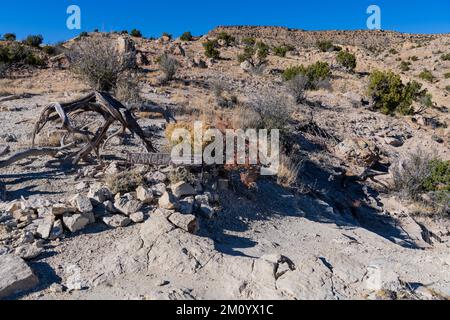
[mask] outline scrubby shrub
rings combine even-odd
[[[251,104],[254,111],[259,115],[260,119],[258,123],[255,123],[254,129],[265,129],[270,130],[275,129],[279,129],[282,135],[289,132],[292,110],[293,112],[293,105],[283,96],[267,92],[256,97]]]
[[[43,41],[43,36],[41,35],[29,35],[24,41],[24,43],[28,45],[34,47],[36,47],[39,48]]]
[[[450,162],[435,158],[420,148],[415,151],[408,154],[395,163],[391,168],[391,172],[393,176],[395,190],[408,199],[416,201],[423,201],[432,206],[436,213],[441,214],[448,214],[450,209]],[[428,197],[422,197],[425,193]]]
[[[429,167],[430,172],[428,176],[423,183],[423,187],[425,191],[450,191],[450,161],[446,161],[435,159],[430,162]]]
[[[164,81],[172,81],[179,67],[179,63],[177,59],[172,56],[167,54],[163,54],[158,60],[159,65],[164,74]]]
[[[203,43],[203,45],[205,52],[205,56],[209,58],[218,59],[220,58],[220,52],[217,48],[219,47],[218,44],[217,40],[208,40],[207,42]]]
[[[68,53],[71,63],[72,70],[86,81],[88,85],[97,90],[106,91],[112,91],[116,86],[118,80],[124,73],[128,69],[130,64],[128,60],[120,55],[116,46],[116,42],[105,38],[85,38],[74,46]]]
[[[389,51],[390,54],[394,54],[394,55],[399,53],[395,48],[391,48]]]
[[[433,81],[434,83],[435,78],[431,71],[430,71],[426,69],[419,74],[419,78],[421,78],[421,79],[432,83]]]
[[[391,167],[391,172],[393,176],[395,190],[401,193],[404,197],[416,200],[419,200],[421,194],[425,191],[423,187],[425,182],[429,178],[430,172],[430,165],[432,158],[430,154],[421,149],[417,149],[417,150],[406,155]]]
[[[282,76],[285,81],[289,81],[300,75],[307,77],[307,81],[306,90],[315,90],[319,87],[321,82],[328,81],[331,76],[331,71],[328,63],[319,61],[307,67],[305,67],[302,65],[286,69],[283,73]]]
[[[287,53],[288,52],[293,50],[293,47],[291,46],[284,45],[282,46],[278,46],[273,48],[273,51],[275,55],[281,57],[285,57]]]
[[[11,45],[5,46],[0,46],[0,61],[8,66],[12,64],[27,65],[38,66],[44,64],[44,61],[38,56],[29,48],[19,43],[12,43]]]
[[[410,70],[411,63],[408,61],[403,61],[401,62],[399,67],[401,71],[406,72]]]
[[[222,32],[217,36],[217,40],[223,40],[226,46],[230,46],[230,45],[234,44],[235,40],[235,38],[227,33],[226,32]]]
[[[340,51],[337,56],[337,62],[343,67],[347,70],[353,72],[356,67],[357,64],[355,55],[351,54],[350,52],[344,51]]]
[[[288,83],[288,89],[290,93],[296,102],[297,103],[299,104],[303,102],[305,98],[305,93],[306,89],[308,86],[308,79],[306,76],[302,75],[298,75],[291,79]]]
[[[449,92],[450,92],[450,85],[446,86],[445,90]]]
[[[131,30],[130,34],[132,37],[136,37],[141,38],[142,36],[142,35],[141,31],[137,29],[132,29],[134,30]]]
[[[84,31],[79,34],[79,38],[89,37],[89,33],[85,31]]]
[[[168,174],[168,179],[169,181],[172,185],[181,182],[186,182],[191,184],[195,184],[196,180],[196,178],[195,174],[190,171],[189,168],[183,167],[179,167],[170,171]]]
[[[374,104],[374,108],[385,114],[392,114],[396,112],[406,115],[415,113],[412,105],[414,101],[418,101],[427,94],[427,90],[421,90],[422,86],[421,84],[415,81],[409,82],[406,85],[402,83],[400,76],[391,71],[385,72],[376,70],[372,73],[369,80],[368,94],[373,100]]]
[[[57,53],[57,49],[53,46],[47,45],[42,48],[42,49],[46,54],[51,55],[55,55]]]
[[[16,35],[13,33],[6,33],[3,35],[3,39],[6,41],[15,41],[16,39]]]
[[[241,43],[247,46],[254,46],[256,43],[256,39],[251,37],[246,37],[248,38],[243,38],[241,41]]]
[[[185,41],[191,41],[193,40],[193,36],[192,36],[191,32],[185,32],[180,36],[180,40]]]
[[[294,187],[298,181],[299,175],[303,165],[303,161],[294,155],[289,155],[281,154],[280,159],[279,168],[277,174],[277,183],[285,187]]]
[[[414,62],[418,61],[420,59],[416,56],[411,56],[409,59]]]
[[[106,183],[111,192],[115,194],[120,193],[122,194],[134,191],[138,187],[143,184],[143,176],[139,172],[131,170],[127,170],[113,175],[109,175],[106,179]]]
[[[446,53],[448,54],[444,54],[441,56],[441,60],[446,61],[450,61],[450,53]]]
[[[343,49],[339,47],[334,45],[331,41],[320,41],[316,44],[318,48],[318,49],[323,52],[326,52],[339,51]]]
[[[116,87],[114,91],[115,97],[125,105],[131,107],[142,102],[142,98],[140,95],[140,89],[139,80],[136,74],[131,72],[127,72],[120,76],[116,84]]]
[[[446,79],[450,79],[450,72],[446,73],[444,75],[445,80]]]
[[[263,65],[267,62],[267,58],[270,50],[268,45],[262,42],[258,42],[254,45],[247,45],[242,53],[238,55],[238,61],[241,63],[245,61],[247,61],[254,67],[258,67]]]

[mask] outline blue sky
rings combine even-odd
[[[111,0],[24,0],[20,1],[2,1],[0,8],[0,34],[13,31],[20,39],[29,34],[43,34],[46,43],[52,43],[70,38],[82,31],[90,31],[97,28],[103,31],[140,29],[145,36],[158,36],[163,32],[168,32],[177,36],[186,31],[190,31],[195,35],[203,34],[218,25],[273,25],[310,30],[339,29],[365,29],[368,16],[365,9],[372,4],[380,6],[382,13],[382,29],[418,33],[450,33],[450,0],[430,0],[426,1],[408,0],[350,0],[344,1],[308,0],[260,1],[250,0],[190,0],[181,1],[175,0],[166,1],[140,0],[117,1]],[[81,7],[82,30],[68,30],[66,26],[67,15],[66,10],[72,3]]]

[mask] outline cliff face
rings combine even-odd
[[[317,41],[330,40],[336,44],[362,46],[366,47],[375,46],[386,46],[401,43],[407,41],[427,41],[435,39],[438,35],[412,34],[406,34],[397,32],[387,31],[355,30],[357,31],[307,31],[282,27],[241,26],[220,26],[211,31],[208,35],[212,37],[217,35],[221,32],[225,32],[239,39],[250,37],[258,39],[264,39],[264,41],[272,45],[291,44],[297,46],[308,46],[315,45]]]

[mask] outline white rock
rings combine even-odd
[[[401,289],[401,284],[398,275],[393,271],[387,268],[382,267],[376,265],[367,267],[367,273],[364,282],[367,289],[372,291],[387,290],[393,291],[395,292]]]
[[[81,273],[81,268],[76,265],[70,265],[66,268],[65,272],[67,275],[66,286],[69,291],[78,291],[83,289],[87,287],[85,282],[82,278]]]
[[[243,62],[240,65],[241,69],[246,72],[250,72],[253,68],[252,64],[248,61],[247,60]]]
[[[105,201],[112,200],[112,196],[111,192],[107,187],[103,186],[100,184],[96,184],[92,186],[91,187],[89,191],[88,196],[88,197],[97,202],[98,203],[104,203]]]
[[[81,214],[64,214],[63,219],[64,226],[70,231],[73,233],[81,230],[85,228],[89,223],[89,219]]]
[[[89,198],[83,195],[79,194],[77,194],[69,200],[69,203],[76,208],[79,212],[84,213],[88,213],[93,211],[93,207],[91,202]]]
[[[37,230],[36,235],[43,239],[48,239],[52,230],[53,224],[55,220],[53,216],[49,216],[43,219],[40,219]]]
[[[35,242],[34,244],[25,244],[17,248],[16,247],[15,254],[18,256],[24,259],[25,260],[29,260],[33,259],[37,257],[43,252],[43,248],[38,247]]]
[[[0,299],[5,298],[11,295],[27,290],[31,289],[37,285],[39,281],[32,271],[28,266],[21,258],[14,255],[3,255],[0,259]]]
[[[176,212],[175,212],[168,218],[171,223],[187,232],[194,234],[196,234],[199,230],[199,224],[197,218],[193,215],[187,215]]]
[[[165,184],[164,183],[160,183],[155,185],[151,187],[151,189],[156,196],[161,196],[166,192],[167,188]]]
[[[140,186],[136,189],[136,193],[137,199],[146,204],[148,204],[152,203],[154,198],[153,193],[151,190],[146,187],[142,186]]]
[[[131,194],[127,194],[123,196],[121,196],[116,198],[114,205],[118,212],[123,213],[123,214],[128,216],[139,211],[142,208],[143,204],[139,201],[134,199]]]
[[[105,173],[108,175],[115,175],[120,173],[120,169],[117,163],[115,162],[113,162],[106,168]]]
[[[171,210],[176,210],[179,208],[179,204],[177,199],[176,199],[172,193],[166,192],[165,192],[159,200],[159,207],[164,209]]]
[[[102,217],[103,222],[108,226],[112,228],[120,228],[128,226],[132,221],[130,218],[120,215],[114,215],[112,216]]]
[[[197,194],[195,190],[190,184],[183,182],[178,182],[180,183],[173,184],[171,187],[172,192],[175,197],[180,198],[187,196],[193,196]]]
[[[163,173],[159,171],[155,171],[157,172],[149,173],[146,177],[146,181],[149,183],[154,184],[163,183],[167,180],[167,176]]]
[[[81,182],[79,183],[75,186],[75,190],[77,191],[81,191],[85,190],[88,186],[89,185],[85,182]]]
[[[130,215],[131,222],[132,220],[135,223],[142,223],[144,220],[144,213],[142,212],[137,212]]]

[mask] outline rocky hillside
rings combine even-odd
[[[247,26],[220,26],[213,30],[208,34],[212,37],[219,35],[221,32],[225,32],[239,39],[248,38],[254,38],[261,39],[273,45],[281,45],[290,44],[296,46],[315,46],[317,42],[321,41],[332,40],[335,44],[368,47],[392,47],[407,42],[421,42],[433,40],[446,35],[408,34],[390,31],[375,30],[375,31],[366,30],[350,31],[309,31],[277,27]]]
[[[392,32],[352,31],[311,32],[270,27],[220,27],[201,37],[147,39],[116,33],[89,33],[67,42],[52,54],[34,47],[41,60],[37,66],[21,55],[5,64],[0,82],[0,299],[448,299],[450,295],[450,211],[450,128],[450,35],[409,35]],[[171,152],[171,133],[176,128],[190,128],[197,119],[219,130],[257,127],[282,129],[281,168],[274,177],[258,176],[258,166],[227,166],[185,167],[163,162],[156,164],[131,164],[128,153]],[[116,77],[106,78],[101,66],[109,66]]]

